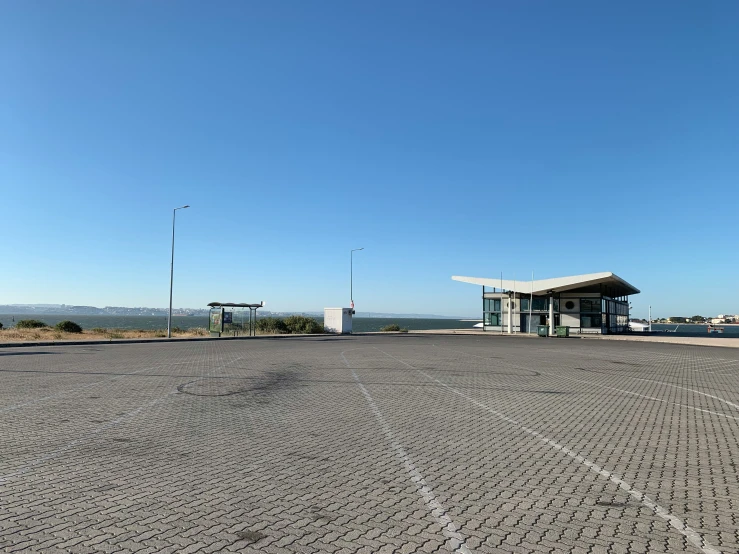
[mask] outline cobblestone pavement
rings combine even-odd
[[[0,349],[0,552],[244,552],[248,553],[389,552],[615,552],[739,552],[739,350],[675,345],[532,338],[409,335],[324,337],[183,343]]]

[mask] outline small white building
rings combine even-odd
[[[324,308],[324,328],[327,333],[347,334],[352,334],[352,318],[354,311],[352,308]]]
[[[629,328],[629,295],[638,294],[640,291],[613,273],[604,272],[531,281],[516,281],[491,278],[452,276],[453,280],[482,286],[483,316],[483,329],[490,331],[536,333],[539,325],[549,325],[549,334],[554,335],[556,326],[570,326],[570,333],[598,333],[609,334],[626,332]]]

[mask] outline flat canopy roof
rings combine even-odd
[[[209,307],[231,307],[250,308],[254,308],[263,307],[263,302],[259,304],[234,303],[225,303],[213,302],[208,304]]]
[[[601,292],[604,288],[608,288],[608,296],[614,297],[631,295],[640,293],[641,291],[613,273],[609,272],[601,272],[581,275],[531,281],[503,280],[492,278],[467,277],[463,276],[452,276],[452,280],[473,284],[486,286],[524,294],[532,294],[539,295],[546,294],[550,291],[557,292],[573,291],[588,292]]]

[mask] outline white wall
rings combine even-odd
[[[501,306],[502,312],[501,314],[504,332],[508,332],[508,319],[509,303],[513,301],[514,305],[512,311],[512,328],[513,332],[520,332],[520,298],[509,299],[507,296],[502,299]]]
[[[573,314],[561,313],[560,318],[560,324],[564,326],[576,327],[580,327],[580,319],[579,314]]]

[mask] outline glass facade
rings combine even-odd
[[[628,326],[628,303],[623,301],[619,301],[608,298],[604,298],[603,301],[604,309],[605,325],[607,332],[616,333],[625,331]]]
[[[553,298],[553,310],[555,314],[555,325],[559,324],[560,320],[573,327],[571,332],[592,332],[615,333],[624,332],[628,327],[629,307],[626,298],[614,299],[604,296],[573,297]],[[507,324],[507,316],[503,317],[503,302],[520,303],[520,315],[516,314],[513,322],[514,328],[526,329],[529,319],[528,314],[532,313],[532,321],[544,321],[548,316],[550,296],[532,297],[522,295],[514,301],[503,298],[483,298],[483,319],[485,327],[500,327],[505,328]],[[564,309],[564,313],[560,317],[560,307]]]
[[[498,326],[502,325],[501,313],[496,313],[488,312],[484,314],[484,325],[489,326]]]
[[[602,325],[602,318],[600,314],[581,314],[580,318],[580,322],[581,328],[591,329],[592,328],[596,328],[600,329]]]
[[[485,326],[498,326],[502,325],[501,310],[501,299],[495,299],[485,298],[483,301],[483,320]]]
[[[530,302],[530,298],[520,298],[521,307],[521,311],[525,312],[529,312],[529,307],[531,304],[531,311],[541,311],[545,312],[548,311],[549,307],[548,297],[534,297],[532,302]],[[557,302],[555,298],[555,310],[557,307]]]
[[[581,313],[602,313],[601,303],[602,305],[601,298],[580,298],[580,309]]]

